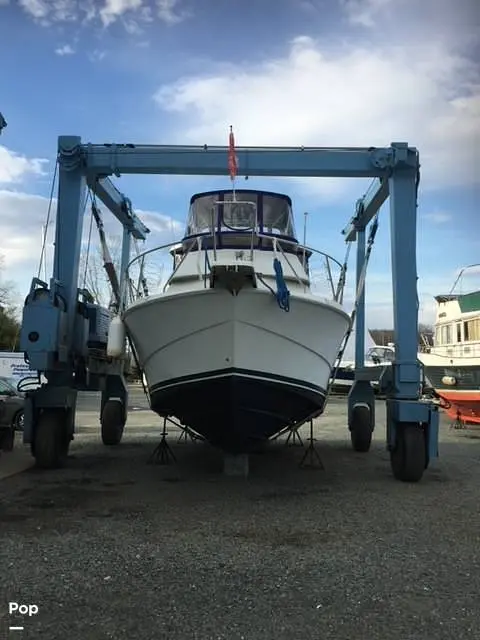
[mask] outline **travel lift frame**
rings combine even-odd
[[[226,174],[228,147],[163,146],[123,144],[83,144],[79,136],[61,136],[58,140],[59,179],[53,276],[48,284],[34,277],[24,306],[20,345],[31,368],[45,375],[49,383],[27,393],[23,441],[30,444],[38,467],[55,467],[62,463],[73,435],[77,390],[102,390],[101,411],[102,436],[106,444],[117,444],[121,439],[127,415],[127,389],[123,376],[123,364],[105,357],[109,316],[107,310],[93,304],[87,292],[78,288],[78,282],[84,206],[88,188],[95,194],[123,225],[120,287],[125,296],[126,270],[130,254],[131,237],[143,240],[149,231],[134,214],[129,200],[116,189],[108,176],[126,174],[200,175],[219,176]],[[366,228],[389,196],[390,202],[393,309],[396,353],[386,385],[387,445],[395,478],[407,481],[419,481],[431,458],[438,456],[438,408],[420,399],[421,371],[417,358],[418,312],[416,254],[416,217],[419,165],[418,151],[404,143],[393,143],[388,148],[236,148],[240,176],[375,178],[373,187],[357,204],[356,213],[343,233],[347,242],[357,241],[357,290],[361,291],[356,306],[355,380],[348,398],[348,424],[355,450],[369,450],[375,421],[375,397],[364,366],[365,299],[361,284],[364,277]]]

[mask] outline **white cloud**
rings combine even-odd
[[[10,190],[0,190],[0,238],[2,238],[0,253],[3,258],[4,278],[15,281],[21,297],[26,293],[32,277],[38,274],[43,237],[43,228],[46,223],[49,201],[46,197]],[[135,211],[150,230],[146,243],[139,243],[142,250],[178,240],[183,231],[183,224],[163,214],[153,211],[144,211],[139,209]],[[52,204],[46,244],[47,279],[51,276],[53,255],[53,247],[55,227],[56,203],[54,198]],[[103,216],[106,233],[115,246],[121,238],[121,224],[110,214],[106,211]],[[150,260],[150,273],[154,273],[165,259],[170,267],[171,257],[165,253],[154,254]],[[84,250],[87,246],[90,224],[90,210],[88,207],[84,217],[83,240]],[[91,255],[98,254],[98,234],[94,223],[92,229]],[[43,267],[40,273],[40,278],[45,276]]]
[[[5,184],[17,183],[26,177],[33,175],[45,175],[43,171],[43,166],[49,160],[38,158],[29,158],[10,150],[6,147],[0,145],[0,185]]]
[[[107,27],[118,21],[122,22],[128,33],[136,34],[142,31],[141,24],[151,23],[156,15],[161,22],[170,25],[176,24],[191,16],[191,12],[180,9],[180,0],[156,0],[154,9],[148,0],[99,0],[31,0],[19,0],[20,5],[26,14],[42,26],[49,26],[55,23],[80,22],[84,24],[96,20],[100,21],[103,26]]]
[[[104,59],[107,54],[107,52],[102,50],[94,49],[96,50],[89,51],[87,55],[91,62],[99,62],[103,59]]]
[[[160,20],[170,25],[178,24],[187,18],[191,17],[192,13],[186,10],[182,10],[179,8],[180,0],[156,0],[157,14]]]
[[[370,329],[388,329],[393,327],[392,275],[388,273],[369,270],[367,274],[365,289],[366,295],[366,316],[367,324]],[[418,282],[419,322],[430,325],[434,324],[436,313],[436,307],[435,296],[448,293],[451,289],[455,280],[455,273],[447,270],[439,270],[438,273],[421,275]],[[344,302],[347,308],[352,308],[355,300],[354,271],[351,267],[345,292]]]
[[[375,26],[377,17],[382,14],[383,11],[393,4],[396,4],[395,0],[340,0],[341,7],[343,7],[350,22],[355,25],[360,25],[369,28]]]
[[[41,19],[46,18],[50,10],[47,2],[43,0],[19,0],[19,4],[24,10],[26,12],[36,19]]]
[[[43,26],[48,26],[54,22],[74,22],[78,19],[80,15],[90,15],[92,10],[92,6],[95,0],[84,0],[80,3],[76,0],[18,0],[18,3],[27,15]]]
[[[435,224],[443,224],[452,221],[452,215],[446,212],[442,211],[432,211],[434,212],[425,213],[422,217],[426,220]]]
[[[72,46],[68,44],[67,44],[55,49],[55,53],[60,56],[73,55],[75,52]]]
[[[480,79],[476,65],[439,44],[393,46],[348,47],[332,50],[304,35],[293,40],[285,57],[242,66],[233,65],[216,70],[212,62],[212,72],[184,78],[158,89],[155,98],[161,109],[178,117],[178,138],[184,142],[198,144],[225,144],[229,125],[234,124],[237,145],[350,146],[387,146],[393,141],[405,141],[419,148],[422,167],[422,184],[432,187],[470,184],[478,181],[480,114]]]
[[[105,26],[107,26],[114,22],[121,16],[127,12],[132,11],[136,11],[140,9],[143,3],[142,0],[106,0],[104,5],[99,11],[100,18]]]

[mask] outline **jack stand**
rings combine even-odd
[[[149,464],[155,464],[166,465],[170,463],[171,461],[176,462],[176,458],[168,443],[166,439],[167,434],[166,428],[167,418],[164,418],[163,428],[161,440],[152,453],[148,461]]]
[[[177,442],[178,444],[183,443],[185,444],[190,441],[190,442],[195,443],[196,439],[188,427],[183,427],[179,437],[178,438]]]
[[[302,446],[303,448],[303,442],[300,435],[298,431],[300,427],[292,427],[289,429],[289,433],[287,438],[285,442],[285,446]]]
[[[461,415],[459,411],[457,411],[456,419],[451,423],[450,428],[455,430],[464,429],[466,428],[465,422],[462,420]]]
[[[318,469],[325,470],[323,463],[319,454],[314,444],[315,440],[313,436],[313,418],[310,421],[310,427],[309,444],[299,464],[299,467],[305,469]]]

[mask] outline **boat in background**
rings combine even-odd
[[[250,190],[220,190],[196,194],[192,197],[184,238],[171,249],[173,260],[172,272],[162,292],[134,302],[124,310],[122,317],[146,380],[152,409],[162,417],[174,417],[214,445],[229,453],[245,453],[285,428],[317,416],[323,411],[332,368],[350,324],[350,316],[342,305],[342,264],[323,253],[299,244],[295,234],[291,199],[283,194]],[[330,278],[330,290],[323,298],[311,289],[313,255],[321,256],[326,265],[325,273],[331,274],[335,265],[340,268],[338,284]]]
[[[437,304],[434,339],[434,343],[429,353],[420,353],[419,358],[423,366],[426,385],[438,395],[448,416],[460,424],[480,424],[480,288],[464,294],[437,295],[435,299]]]
[[[378,387],[380,377],[385,367],[391,365],[395,356],[395,351],[393,343],[389,343],[387,346],[377,345],[372,338],[369,330],[365,330],[365,348],[367,349],[364,358],[364,367],[368,367],[371,372],[370,382],[374,388]],[[355,337],[356,329],[354,326],[341,360],[335,373],[334,367],[335,378],[332,382],[332,388],[338,392],[348,392],[353,384],[355,377]]]

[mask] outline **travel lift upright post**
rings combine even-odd
[[[123,409],[117,420],[126,416],[126,390],[118,369],[111,371],[105,362],[98,370],[98,362],[90,358],[84,383],[79,384],[74,374],[79,362],[84,366],[86,359],[85,316],[92,319],[96,312],[79,300],[82,294],[77,285],[84,199],[87,185],[125,226],[123,258],[127,255],[130,236],[144,237],[145,230],[131,212],[129,201],[115,189],[107,176],[126,174],[202,175],[217,176],[226,174],[228,147],[115,144],[82,144],[80,137],[62,136],[58,140],[59,181],[54,275],[49,286],[34,279],[24,309],[21,344],[32,369],[42,371],[49,381],[42,388],[29,393],[25,415],[24,441],[32,443],[33,453],[42,466],[53,466],[59,462],[59,451],[65,453],[73,429],[76,389],[100,387],[98,372],[103,378],[103,407],[111,407],[116,397]],[[396,359],[391,368],[393,375],[387,398],[387,439],[394,475],[401,480],[419,480],[431,457],[438,455],[438,413],[434,404],[419,401],[420,370],[417,358],[417,277],[415,260],[416,238],[416,204],[419,163],[417,150],[404,143],[394,143],[387,148],[237,148],[238,174],[245,176],[305,177],[376,177],[375,190],[364,197],[345,234],[348,242],[359,236],[357,267],[363,264],[365,227],[390,194],[394,318]],[[370,388],[358,376],[349,400],[349,430],[365,430],[365,414],[368,419],[368,428],[373,431],[374,401]],[[357,355],[363,354],[363,331],[356,330]],[[363,299],[357,310],[357,328],[365,323]],[[354,409],[357,405],[369,408],[368,413]],[[125,282],[124,260],[120,279]]]

